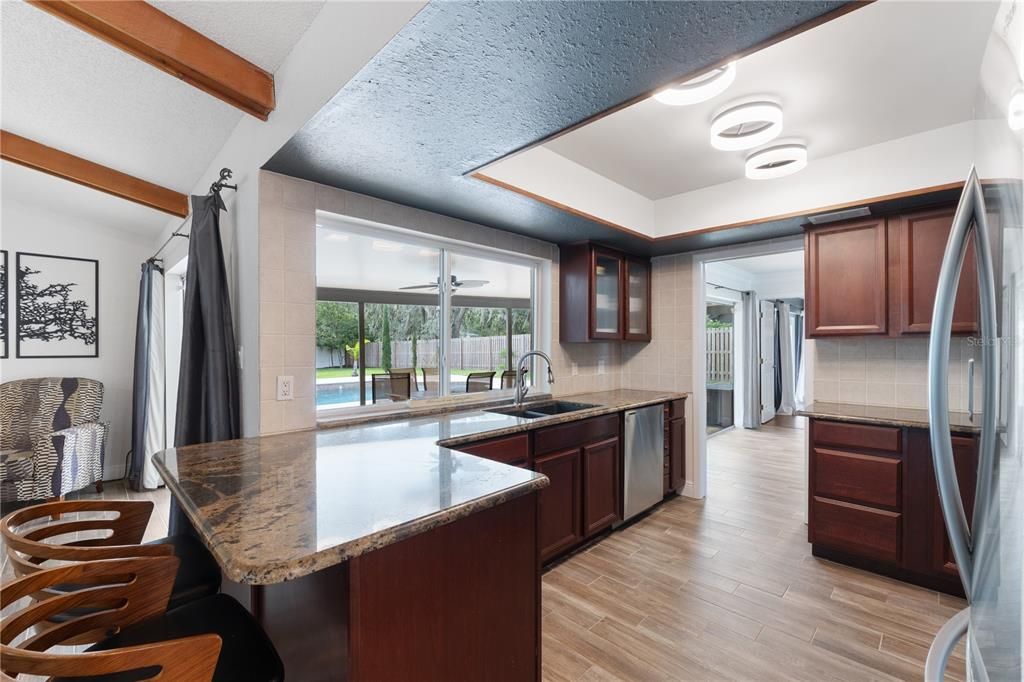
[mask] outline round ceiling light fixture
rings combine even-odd
[[[665,88],[654,94],[653,98],[660,103],[672,106],[681,106],[694,104],[711,99],[725,91],[734,82],[736,75],[736,67],[733,61],[724,66],[713,70],[677,85]]]
[[[711,145],[717,149],[727,151],[745,150],[765,144],[777,138],[782,130],[783,115],[781,107],[775,103],[762,101],[742,104],[725,110],[716,116],[711,123],[710,136]]]
[[[755,180],[772,179],[782,177],[796,173],[807,166],[807,150],[804,144],[784,144],[759,151],[749,156],[745,164],[745,174],[747,178]]]

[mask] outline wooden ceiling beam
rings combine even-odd
[[[275,107],[274,80],[272,75],[142,0],[28,0],[31,4],[200,89],[262,120],[266,120]]]
[[[39,143],[0,129],[0,158],[146,206],[183,218],[188,215],[188,196],[183,194]]]

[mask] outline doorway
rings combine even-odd
[[[716,443],[712,453],[738,446],[737,459],[758,459],[757,441],[764,437],[766,447],[779,427],[789,431],[803,423],[791,417],[801,407],[802,391],[798,388],[804,380],[800,365],[803,304],[803,239],[795,238],[711,250],[694,254],[694,312],[695,338],[694,371],[695,394],[705,399],[695,401],[694,419],[704,427],[694,432],[694,494],[699,497],[708,496],[709,442]],[[794,450],[795,466],[803,467],[802,449]]]
[[[736,303],[720,298],[709,298],[706,305],[705,328],[707,363],[707,412],[706,429],[709,436],[719,433],[734,427],[734,383],[735,313]]]

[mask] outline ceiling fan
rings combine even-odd
[[[461,288],[478,288],[490,283],[488,280],[459,280],[455,275],[451,275],[451,285],[453,289],[457,290]],[[411,290],[436,288],[439,286],[440,278],[433,283],[401,287],[400,290]]]

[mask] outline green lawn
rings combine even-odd
[[[316,379],[339,378],[343,378],[352,377],[352,368],[317,368],[316,373]],[[476,371],[490,371],[488,370],[458,369],[451,369],[451,375],[466,376],[471,372]],[[369,375],[385,373],[383,368],[378,367],[366,368],[366,373]],[[501,370],[496,370],[496,376],[500,376]],[[418,371],[419,379],[423,376]]]

